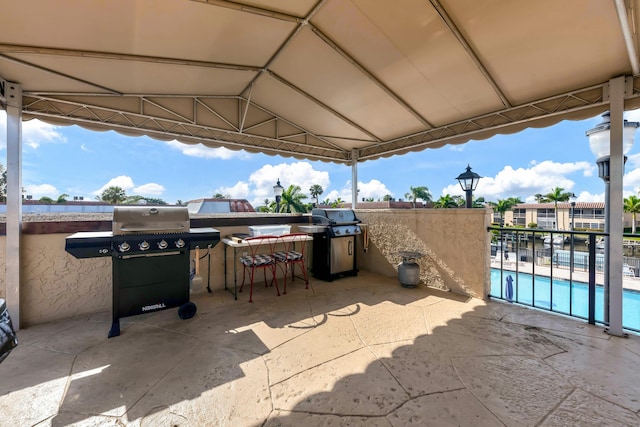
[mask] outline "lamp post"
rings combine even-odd
[[[278,177],[277,184],[273,186],[273,191],[275,196],[276,206],[276,213],[278,213],[280,208],[281,197],[284,189],[281,185]]]
[[[610,248],[610,213],[611,205],[610,182],[611,138],[611,133],[610,112],[605,112],[602,116],[602,122],[586,132],[586,135],[589,139],[590,148],[596,159],[599,176],[605,183],[605,232],[608,236],[605,238],[604,257],[604,323],[609,324],[610,311],[611,289]],[[636,130],[640,125],[638,122],[629,122],[624,119],[622,133],[622,146],[623,166],[627,158],[627,154],[633,145]],[[619,284],[620,289],[615,289],[616,295],[617,305],[622,306],[622,283]],[[621,325],[616,325],[616,329],[621,329]],[[615,276],[619,276],[621,281],[621,272]],[[618,221],[623,221],[619,217]]]
[[[471,171],[471,167],[468,165],[465,172],[461,174],[456,178],[459,182],[462,189],[466,194],[466,208],[472,208],[472,193],[477,187],[480,178],[483,178],[476,173]]]

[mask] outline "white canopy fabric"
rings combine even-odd
[[[94,0],[0,0],[0,81],[4,99],[6,82],[21,84],[23,119],[37,118],[55,124],[75,124],[97,130],[113,129],[126,134],[178,140],[187,143],[350,164],[361,161],[518,131],[531,126],[547,126],[564,119],[588,118],[608,109],[607,84],[613,77],[628,76],[625,109],[640,106],[638,48],[639,0],[239,0]]]

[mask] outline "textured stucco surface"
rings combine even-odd
[[[490,211],[483,209],[417,209],[413,210],[357,210],[357,215],[366,225],[368,232],[368,250],[359,257],[359,266],[363,269],[389,275],[389,265],[396,269],[402,258],[393,254],[400,251],[415,251],[426,255],[417,261],[420,266],[421,283],[438,288],[478,298],[484,298],[488,293],[490,282],[489,251],[490,237],[486,230],[490,223]]]

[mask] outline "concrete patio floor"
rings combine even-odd
[[[343,278],[330,283],[312,280],[308,291],[299,280],[289,285],[288,294],[277,297],[274,289],[257,285],[253,304],[248,303],[248,292],[239,294],[239,301],[223,291],[193,296],[199,312],[192,320],[179,320],[176,309],[122,319],[122,335],[107,340],[111,314],[107,312],[24,328],[18,333],[20,344],[0,366],[0,426],[376,426],[477,425],[495,426],[640,425],[640,337],[633,335],[627,339],[608,336],[599,328],[576,320],[499,302],[486,302],[426,288],[404,289],[395,280],[360,271],[359,276]]]

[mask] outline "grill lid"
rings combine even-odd
[[[354,210],[348,209],[333,209],[314,208],[312,211],[312,217],[315,223],[315,219],[323,219],[325,224],[328,223],[332,225],[345,225],[356,224],[362,222],[356,218]]]
[[[142,206],[116,206],[114,211],[112,227],[113,235],[142,234],[180,233],[189,232],[190,228],[190,221],[187,207],[177,206],[150,207]]]

